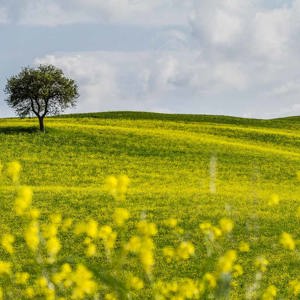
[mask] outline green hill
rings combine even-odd
[[[167,232],[157,238],[157,251],[158,259],[154,271],[156,276],[171,280],[177,276],[195,278],[207,270],[213,271],[215,264],[214,257],[204,259],[206,252],[198,227],[200,223],[209,222],[216,224],[221,217],[229,217],[235,222],[235,228],[229,239],[223,241],[228,248],[237,248],[242,240],[251,244],[251,251],[243,255],[240,262],[246,270],[241,284],[234,288],[234,298],[242,299],[246,288],[254,279],[253,259],[263,254],[270,262],[267,274],[262,281],[262,287],[274,283],[280,290],[279,294],[285,295],[287,282],[299,276],[300,259],[298,255],[283,249],[279,242],[280,235],[284,231],[292,234],[296,239],[300,239],[300,217],[295,213],[300,206],[300,182],[296,175],[300,168],[300,117],[267,120],[249,119],[221,116],[159,114],[138,112],[108,112],[60,116],[46,119],[46,135],[36,132],[37,121],[33,119],[0,119],[0,161],[4,163],[17,160],[23,165],[21,184],[32,186],[34,191],[34,203],[46,216],[59,211],[66,217],[82,220],[89,218],[99,219],[102,224],[109,221],[115,204],[113,199],[105,192],[104,185],[106,176],[125,174],[131,179],[126,205],[131,212],[134,219],[139,219],[142,215],[159,224],[168,217],[180,218],[180,225],[185,231],[183,238],[195,241],[196,254],[189,263],[171,264],[167,270],[162,266],[163,259],[159,249],[172,243],[172,235]],[[10,220],[12,203],[15,196],[15,187],[3,177],[0,184],[1,231],[15,229],[20,225]],[[272,206],[269,202],[274,194],[279,196],[280,204]],[[69,241],[63,254],[66,258],[74,245]],[[222,254],[222,249],[215,249],[218,255]]]

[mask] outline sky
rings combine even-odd
[[[4,100],[6,96],[3,91],[8,78],[27,66],[35,67],[41,64],[52,64],[62,69],[66,75],[77,81],[80,95],[77,107],[65,112],[90,112],[124,110],[148,111],[172,113],[215,114],[245,117],[266,118],[300,115],[300,0],[82,0],[0,0],[0,117],[14,116],[14,112],[10,110]]]

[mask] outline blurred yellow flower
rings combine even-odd
[[[15,183],[19,181],[20,174],[21,170],[21,164],[19,162],[15,161],[13,162],[8,163],[7,170],[7,174],[10,179]]]
[[[0,261],[0,275],[6,274],[7,275],[11,274],[11,262],[4,261]]]
[[[277,293],[277,289],[274,285],[270,285],[264,292],[262,296],[262,300],[272,300],[276,298]]]
[[[257,269],[261,272],[265,272],[267,269],[268,264],[269,266],[269,261],[263,256],[261,256],[256,258],[254,264]]]
[[[30,277],[29,273],[25,272],[17,272],[15,275],[15,283],[21,285],[25,285],[28,281],[28,280]]]
[[[182,241],[176,250],[176,255],[177,253],[178,258],[185,260],[190,258],[190,256],[194,255],[195,251],[195,247],[194,246],[191,242],[187,241]]]
[[[280,240],[279,240],[281,245],[286,249],[291,251],[295,250],[296,244],[293,238],[289,233],[283,232],[281,235]]]
[[[270,197],[269,202],[268,200],[268,205],[271,206],[275,206],[279,204],[280,200],[279,195],[277,194],[272,194]]]
[[[228,250],[224,255],[219,258],[218,263],[218,271],[221,273],[229,273],[232,271],[233,265],[237,258],[237,254],[235,250]]]
[[[120,227],[124,225],[125,222],[129,219],[130,215],[128,210],[124,208],[117,208],[114,213],[113,215],[113,219],[115,224]]]
[[[289,282],[289,285],[292,295],[296,297],[300,295],[300,280],[293,280]]]
[[[15,201],[15,211],[17,216],[19,216],[23,215],[26,209],[29,208],[32,202],[33,191],[32,190],[30,187],[24,186],[25,187],[21,187],[18,192],[18,195]]]
[[[32,221],[29,225],[24,234],[24,237],[27,245],[32,251],[36,251],[39,245],[40,240],[39,235],[39,226],[37,221]]]
[[[222,218],[219,222],[220,227],[222,232],[225,233],[229,233],[233,230],[234,224],[232,220],[228,218]]]
[[[249,243],[245,242],[244,243],[243,241],[239,243],[239,251],[242,252],[248,252],[250,251],[250,247]]]
[[[163,223],[164,225],[170,228],[175,228],[177,226],[178,222],[179,221],[175,218],[170,218],[163,221]]]
[[[61,249],[61,245],[59,239],[56,237],[51,237],[46,241],[46,245],[47,251],[50,256],[55,256]]]
[[[140,233],[146,236],[153,236],[157,234],[157,229],[156,224],[147,222],[147,221],[144,220],[137,222],[136,226],[139,232]]]
[[[217,284],[217,282],[215,276],[211,273],[206,273],[203,277],[204,282],[209,286],[207,287],[214,288],[215,288]]]
[[[15,237],[13,235],[9,234],[5,234],[3,236],[2,235],[1,244],[4,250],[6,250],[9,254],[13,254],[14,252],[13,244],[15,240]]]
[[[134,276],[130,276],[128,284],[130,288],[136,290],[140,290],[144,288],[144,284],[143,280],[142,280],[138,277]]]

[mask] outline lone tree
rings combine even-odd
[[[74,80],[68,78],[63,74],[62,70],[52,65],[41,65],[36,68],[24,68],[19,74],[8,79],[5,89],[5,93],[9,95],[6,101],[10,107],[14,109],[18,115],[22,118],[35,115],[39,121],[40,131],[45,132],[44,121],[45,115],[55,115],[67,109],[76,105],[76,100],[79,96],[78,92],[78,88]]]

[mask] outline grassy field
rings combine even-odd
[[[179,219],[184,232],[180,238],[163,227],[159,228],[159,234],[154,237],[156,244],[156,261],[153,271],[154,278],[169,280],[179,277],[200,278],[207,271],[213,272],[216,266],[216,260],[227,249],[237,249],[240,242],[244,241],[250,243],[250,251],[239,255],[238,261],[244,267],[244,273],[230,295],[232,299],[243,299],[253,283],[255,274],[254,259],[263,254],[270,263],[261,283],[263,289],[271,284],[277,285],[279,298],[289,299],[287,285],[290,280],[299,279],[300,259],[299,244],[296,251],[285,250],[279,243],[281,232],[287,232],[300,241],[300,219],[297,215],[297,210],[300,206],[300,182],[296,175],[300,168],[300,117],[266,120],[245,119],[221,116],[173,115],[127,112],[112,112],[62,116],[46,119],[46,135],[36,131],[37,121],[32,119],[0,119],[0,160],[3,164],[17,160],[22,164],[21,184],[33,186],[35,207],[40,208],[45,218],[52,213],[61,213],[78,221],[93,218],[104,224],[110,222],[112,213],[117,204],[104,188],[105,178],[110,175],[128,175],[131,181],[126,201],[126,205],[132,216],[129,227],[142,216],[159,225],[167,218],[174,217]],[[222,217],[231,218],[235,224],[233,232],[222,241],[222,247],[216,247],[214,254],[206,258],[206,249],[198,225],[206,221],[216,225]],[[12,217],[12,208],[17,188],[3,176],[0,185],[1,232],[8,231],[13,233],[22,230],[21,224]],[[177,244],[178,239],[194,241],[195,253],[188,261],[166,263],[161,253],[164,246]],[[82,253],[82,244],[65,235],[64,249],[60,252],[60,260],[69,259],[71,251],[74,259],[85,262],[87,258]],[[111,267],[100,252],[93,260],[97,265],[100,261],[109,271]],[[151,292],[146,289],[137,293],[137,299],[151,298]],[[279,205],[270,205],[270,200],[275,193],[280,198]]]

